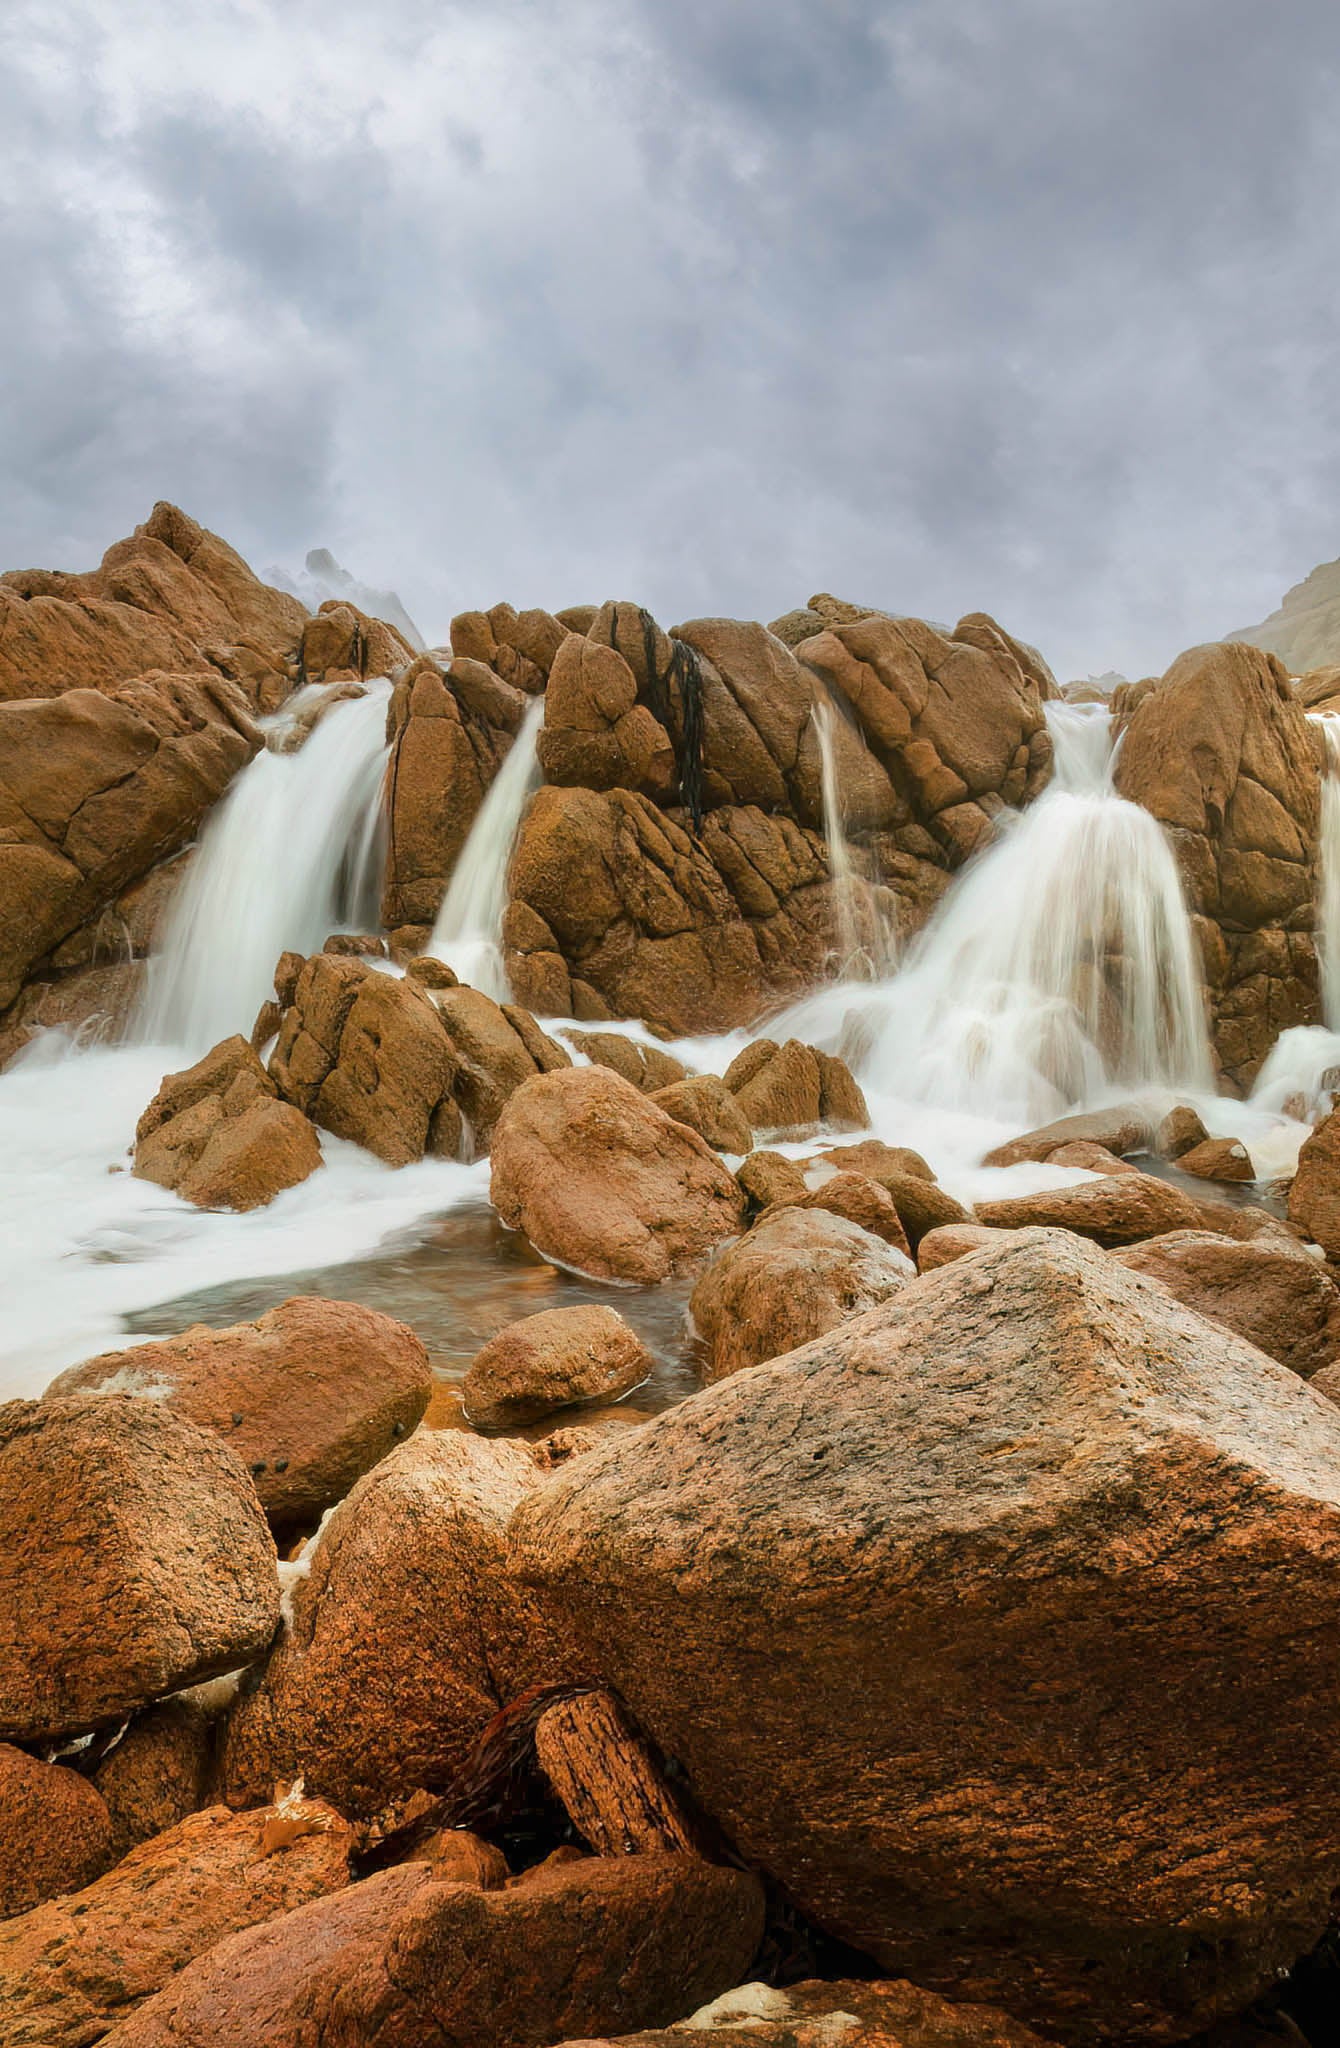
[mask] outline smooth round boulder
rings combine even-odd
[[[279,1594],[274,1543],[247,1470],[217,1436],[155,1402],[86,1396],[49,1402],[12,1402],[0,1409],[0,1740],[46,1741],[116,1723],[146,1703],[207,1676],[249,1664],[265,1650],[279,1620]]]
[[[797,1207],[772,1211],[760,1219],[746,1235],[724,1249],[697,1282],[690,1303],[691,1320],[704,1348],[704,1376],[713,1381],[786,1353],[889,1297],[914,1275],[908,1256],[845,1216],[823,1210]]]
[[[742,1225],[745,1203],[738,1184],[704,1138],[672,1118],[613,1070],[595,1066],[554,1071],[522,1084],[505,1105],[494,1132],[491,1157],[491,1199],[505,1225],[523,1230],[537,1250],[557,1263],[596,1278],[655,1284],[693,1264]]]
[[[60,1764],[46,1762],[7,1744],[0,1744],[0,1920],[19,1914],[56,1895],[77,1891],[97,1878],[114,1857],[114,1828],[107,1806],[95,1787],[77,1772]]]
[[[461,1389],[466,1419],[480,1428],[501,1429],[523,1426],[565,1406],[598,1400],[616,1401],[648,1377],[655,1362],[637,1335],[616,1311],[598,1303],[545,1310],[504,1327],[485,1345],[470,1364]]]
[[[1069,2044],[1178,2040],[1244,2008],[1321,1938],[1340,1876],[1340,1781],[1316,1765],[1340,1740],[1332,1615],[1340,1595],[1340,1413],[1294,1374],[1074,1235],[1032,1230],[912,1282],[879,1307],[785,1357],[733,1376],[551,1476],[513,1518],[513,1566],[563,1621],[749,1865],[767,1872],[822,1927],[928,1989],[1000,2005]]]
[[[409,1326],[358,1304],[296,1296],[254,1321],[216,1329],[196,1324],[177,1336],[101,1356],[58,1375],[44,1399],[123,1393],[161,1404],[222,1436],[250,1470],[259,1498],[274,1524],[285,1526],[311,1522],[348,1491],[357,1478],[413,1431],[427,1408],[434,1384],[425,1347]]]

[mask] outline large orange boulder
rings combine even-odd
[[[539,2047],[561,2036],[668,2022],[724,1990],[746,1970],[763,1932],[763,1893],[755,1876],[679,1854],[584,1859],[532,1875],[505,1890],[440,1880],[427,1864],[408,1863],[223,1942],[108,2038],[108,2048],[305,2048],[359,2048],[374,2040],[404,2048],[479,2048],[484,2042]]]
[[[1116,1254],[1127,1267],[1160,1282],[1184,1304],[1234,1332],[1277,1361],[1307,1378],[1333,1363],[1340,1352],[1340,1290],[1325,1266],[1282,1227],[1277,1233],[1237,1241],[1206,1230],[1184,1230],[1150,1238]]]
[[[153,673],[98,689],[71,686],[58,695],[6,699],[0,689],[0,1009],[11,1003],[34,970],[57,974],[52,956],[61,943],[94,922],[119,893],[193,838],[208,808],[261,745],[245,701],[236,687],[214,674]]]
[[[692,1323],[704,1349],[706,1377],[714,1380],[777,1356],[828,1332],[845,1320],[887,1299],[915,1275],[911,1260],[877,1235],[844,1216],[813,1208],[787,1207],[765,1214],[747,1234],[721,1251],[696,1284],[691,1300]]]
[[[140,1846],[94,1884],[0,1924],[0,2038],[11,2048],[82,2048],[115,2036],[119,2025],[191,1963],[238,1930],[268,1921],[347,1884],[351,1833],[332,1810],[313,1805],[309,1812],[310,1830],[281,1850],[267,1853],[265,1838],[269,1809],[236,1815],[220,1807],[196,1814]]]
[[[539,1615],[532,1596],[505,1575],[506,1528],[514,1508],[539,1481],[529,1450],[511,1441],[489,1442],[462,1432],[419,1433],[373,1469],[333,1511],[302,1561],[282,1635],[260,1682],[240,1700],[228,1726],[224,1755],[224,1795],[236,1806],[252,1804],[276,1782],[303,1774],[308,1787],[354,1815],[372,1814],[392,1798],[427,1784],[447,1784],[493,1715],[532,1684],[571,1676],[571,1658]]]
[[[1204,1227],[1202,1206],[1170,1182],[1138,1172],[1122,1172],[1019,1196],[1004,1196],[975,1204],[976,1223],[997,1228],[1054,1227],[1072,1231],[1106,1247],[1121,1246],[1170,1232]]]
[[[78,1890],[98,1877],[113,1859],[114,1829],[107,1805],[89,1780],[63,1765],[45,1762],[7,1744],[0,1744],[0,1921],[25,1911],[54,1896]]]
[[[1276,657],[1240,643],[1192,648],[1128,707],[1114,776],[1119,793],[1141,804],[1163,824],[1173,840],[1200,946],[1216,1052],[1226,1079],[1247,1088],[1282,1029],[1319,1018],[1315,944],[1321,753],[1319,740]]]
[[[701,1259],[717,1243],[740,1230],[746,1205],[740,1188],[705,1139],[678,1122],[610,1069],[590,1067],[553,1072],[525,1083],[508,1101],[493,1136],[491,1199],[505,1225],[522,1229],[542,1253],[595,1278],[655,1283]]]
[[[433,1380],[424,1344],[405,1324],[358,1304],[296,1296],[252,1322],[216,1329],[196,1324],[180,1335],[98,1357],[61,1374],[48,1389],[44,1399],[123,1392],[167,1407],[222,1436],[252,1474],[258,1496],[272,1522],[283,1527],[314,1521],[417,1426],[428,1406]]]
[[[83,1397],[53,1402],[13,1402],[0,1409],[0,1737],[25,1742],[49,1741],[120,1721],[139,1706],[204,1677],[245,1665],[264,1652],[280,1616],[274,1545],[246,1468],[216,1435],[152,1402]]]
[[[1313,1946],[1328,1923],[1340,1868],[1340,1788],[1315,1766],[1340,1736],[1329,1614],[1340,1591],[1340,1414],[1292,1373],[1071,1234],[1029,1231],[910,1283],[888,1302],[788,1356],[728,1379],[611,1445],[595,1445],[520,1506],[513,1522],[513,1563],[578,1639],[750,1865],[769,1872],[817,1923],[930,1990],[1001,2006],[1069,2043],[1175,2041],[1241,2009]]]

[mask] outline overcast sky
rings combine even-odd
[[[1340,554],[1340,143],[1337,0],[483,0],[5,0],[0,12],[0,182],[4,280],[0,564],[85,567],[164,496],[176,500],[263,566],[326,544],[365,581],[393,583],[432,639],[464,605],[638,598],[668,622],[709,611],[769,617],[820,590],[947,620],[981,607],[1041,647],[1062,674],[1161,669],[1181,647],[1259,618],[1316,562]]]

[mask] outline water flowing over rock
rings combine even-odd
[[[139,1706],[205,1677],[246,1664],[265,1650],[280,1615],[273,1542],[245,1467],[216,1435],[155,1404],[123,1398],[84,1398],[47,1402],[12,1402],[0,1409],[0,1740],[46,1741],[116,1723]]]
[[[731,1175],[700,1134],[677,1122],[613,1071],[590,1066],[557,1072],[526,1082],[509,1100],[493,1135],[491,1200],[505,1224],[521,1229],[545,1256],[597,1278],[656,1283],[694,1263],[741,1226],[745,1200]]]
[[[509,865],[524,808],[541,778],[536,750],[547,701],[541,698],[529,704],[510,749],[471,826],[434,923],[429,951],[451,966],[461,980],[501,1004],[512,995],[503,962],[503,926],[506,909]]]
[[[221,1435],[250,1472],[262,1505],[275,1525],[310,1524],[347,1493],[357,1479],[415,1429],[427,1407],[433,1383],[424,1344],[405,1324],[357,1304],[297,1296],[254,1321],[217,1330],[196,1324],[180,1335],[95,1358],[56,1377],[44,1398],[123,1393],[160,1404]]]
[[[819,1923],[926,1987],[1002,2006],[1072,2042],[1175,2040],[1246,2004],[1321,1935],[1340,1868],[1340,1796],[1314,1768],[1337,1734],[1328,1615],[1340,1573],[1340,1418],[1296,1376],[1072,1236],[1031,1231],[911,1283],[891,1301],[787,1357],[731,1378],[611,1448],[596,1447],[519,1508],[512,1527],[516,1566],[566,1621],[747,1859],[774,1874]]]
[[[747,1968],[763,1930],[762,1892],[755,1877],[683,1856],[585,1858],[497,1891],[438,1880],[432,1870],[416,1862],[379,1873],[344,1893],[237,1935],[206,1956],[110,2038],[109,2048],[300,2048],[318,2038],[325,2048],[356,2048],[374,2039],[411,2048],[461,2048],[486,2042],[544,2044],[561,2035],[633,2024],[658,2025],[723,1990]]]
[[[1119,710],[1125,729],[1116,768],[1116,787],[1164,824],[1173,840],[1199,942],[1218,1064],[1226,1081],[1240,1089],[1250,1086],[1280,1031],[1317,1019],[1318,971],[1315,941],[1320,790],[1320,744],[1277,659],[1240,644],[1189,650],[1156,685],[1134,693],[1134,701]]]

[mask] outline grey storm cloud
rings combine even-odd
[[[354,0],[10,0],[0,19],[0,254],[6,283],[0,560],[80,566],[169,495],[265,565],[326,544],[369,582],[395,584],[431,636],[463,605],[636,596],[668,621],[711,610],[769,617],[821,589],[943,619],[980,606],[1043,647],[1060,671],[1161,668],[1180,647],[1260,616],[1317,560],[1340,551],[1340,429],[1332,355],[1340,258],[1340,24],[1332,0],[833,0],[383,0],[375,11]]]

